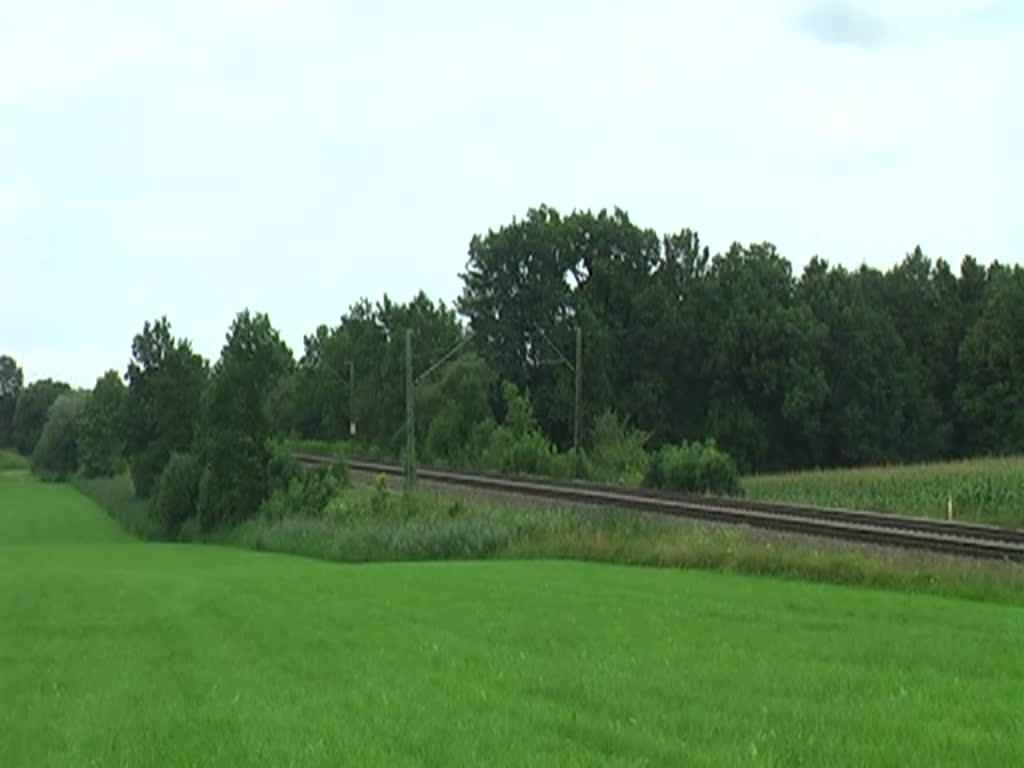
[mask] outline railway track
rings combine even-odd
[[[707,497],[641,489],[629,489],[587,482],[561,482],[531,478],[512,478],[483,473],[421,468],[416,475],[422,480],[444,485],[588,505],[608,506],[677,517],[745,525],[765,529],[968,556],[1024,562],[1024,530],[980,524],[915,517],[907,517],[864,511],[788,504],[722,497]],[[392,462],[348,460],[349,467],[354,471],[399,476],[403,473],[402,465]],[[295,456],[304,463],[325,463],[332,459],[317,454],[300,452]]]

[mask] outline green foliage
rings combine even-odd
[[[425,460],[445,460],[467,463],[472,461],[471,438],[478,425],[493,421],[490,397],[495,385],[495,375],[482,359],[474,354],[468,354],[443,367],[436,375],[436,381],[425,383],[416,411],[426,426],[422,454]]]
[[[172,452],[190,450],[194,440],[202,393],[207,379],[207,365],[201,356],[193,352],[189,340],[174,338],[169,321],[164,317],[152,323],[146,322],[141,333],[134,337],[132,345],[132,360],[127,370],[128,390],[123,412],[124,424],[125,450],[136,492],[143,498],[150,495]]]
[[[1001,272],[996,274],[990,285],[980,316],[971,328],[960,349],[961,378],[956,391],[956,402],[963,419],[965,439],[973,453],[1009,453],[1024,450],[1024,271],[1016,270],[1012,274]]]
[[[80,415],[77,428],[79,461],[81,472],[88,477],[116,475],[123,470],[124,431],[123,418],[127,389],[116,372],[111,370],[99,378]]]
[[[15,449],[24,456],[32,455],[47,420],[50,407],[59,396],[70,391],[70,385],[50,379],[42,379],[34,382],[24,389],[18,398],[13,420],[13,441]]]
[[[1024,268],[962,260],[959,273],[916,248],[888,272],[866,267],[851,271],[813,258],[799,277],[772,243],[735,244],[714,256],[690,228],[665,236],[636,225],[623,210],[574,211],[567,216],[543,205],[507,226],[472,238],[462,294],[454,308],[419,293],[407,302],[359,300],[332,326],[322,325],[306,338],[299,365],[263,315],[239,314],[207,392],[207,366],[185,341],[175,341],[166,318],[145,325],[133,341],[122,427],[117,425],[117,386],[108,373],[79,423],[79,460],[87,474],[117,472],[119,431],[137,491],[146,497],[173,451],[194,451],[203,467],[200,500],[204,525],[229,524],[252,515],[273,493],[292,494],[291,480],[275,487],[268,438],[282,434],[322,448],[345,440],[351,455],[396,457],[405,443],[405,337],[412,332],[413,374],[432,373],[416,386],[417,448],[420,460],[514,474],[594,478],[633,485],[645,478],[662,486],[735,493],[735,465],[748,472],[1019,452],[1024,449]],[[37,442],[48,406],[66,385],[39,381],[20,392],[23,376],[13,359],[0,357],[0,445],[8,409],[16,446],[24,453]],[[582,330],[582,415],[587,449],[572,454],[575,329]],[[457,344],[460,354],[433,368]],[[455,311],[468,320],[470,340]],[[706,435],[715,443],[692,443]]]
[[[78,452],[77,429],[78,420],[86,405],[89,395],[85,392],[77,391],[60,394],[50,407],[47,420],[32,455],[31,463],[33,472],[42,479],[54,481],[64,481],[77,471],[78,463]]]
[[[296,405],[289,430],[302,437],[331,441],[351,438],[349,424],[356,422],[358,441],[381,446],[392,456],[400,449],[404,436],[404,342],[407,328],[413,331],[413,363],[416,374],[423,372],[456,344],[464,335],[454,311],[442,302],[435,303],[421,292],[407,303],[395,303],[386,295],[375,305],[363,300],[352,306],[336,327],[321,326],[305,339],[305,349],[297,370],[294,394]],[[349,363],[354,363],[354,376],[350,376]]]
[[[540,430],[563,449],[570,444],[573,386],[565,366],[547,364],[572,350],[572,325],[583,328],[584,408],[588,419],[609,409],[651,436],[653,444],[675,443],[701,435],[713,435],[745,471],[911,460],[1024,450],[1024,409],[1020,339],[1024,268],[994,266],[986,272],[970,257],[964,257],[958,277],[943,259],[932,261],[917,247],[887,273],[865,267],[851,272],[814,258],[798,280],[788,260],[770,243],[734,244],[724,253],[712,255],[691,229],[658,240],[652,232],[636,227],[622,211],[574,212],[566,217],[543,205],[495,231],[473,237],[458,307],[468,319],[484,358],[500,377],[531,393]]]
[[[274,421],[270,414],[268,395],[295,368],[292,354],[266,315],[245,310],[237,315],[230,328],[219,360],[215,365],[203,398],[200,434],[200,457],[205,467],[200,484],[199,512],[202,524],[207,529],[223,524],[232,524],[256,514],[270,492],[268,473],[271,452],[269,441],[274,435]]]
[[[732,494],[740,493],[739,473],[735,463],[728,455],[719,449],[713,440],[709,439],[702,443],[696,442],[664,446],[651,458],[648,469],[647,482],[653,487],[689,493]]]
[[[0,355],[0,449],[14,447],[14,418],[18,399],[24,387],[24,378],[23,371],[14,359],[7,355]]]
[[[269,495],[260,508],[261,515],[268,519],[282,519],[286,517],[321,517],[328,513],[329,504],[349,485],[347,465],[343,456],[339,452],[331,464],[302,465],[295,461],[287,447],[279,443],[271,448],[269,479]]]
[[[592,448],[589,454],[590,471],[589,476],[600,481],[631,486],[640,486],[646,477],[650,458],[645,447],[651,435],[631,427],[611,411],[605,411],[595,421],[593,431]]]
[[[553,445],[539,428],[528,393],[521,393],[513,383],[505,381],[502,388],[505,416],[504,422],[496,427],[487,421],[478,422],[470,432],[471,443],[478,452],[478,466],[484,469],[509,474],[548,476],[567,476],[566,466]]]
[[[192,453],[174,452],[171,456],[160,476],[152,502],[153,516],[165,534],[172,537],[177,535],[185,521],[194,518],[198,515],[199,485],[202,469],[198,458]]]

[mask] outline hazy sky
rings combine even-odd
[[[297,0],[55,1],[0,0],[0,353],[14,354],[30,379],[52,376],[89,386],[105,368],[125,369],[132,337],[145,320],[163,314],[206,355],[215,359],[232,316],[245,306],[268,313],[298,354],[303,334],[336,319],[359,296],[407,299],[418,288],[447,301],[457,296],[469,238],[545,202],[562,209],[623,206],[637,223],[666,232],[692,226],[714,250],[739,241],[771,240],[800,268],[816,252],[834,262],[888,266],[917,244],[956,263],[966,251],[983,261],[1020,261],[1024,236],[1019,180],[1024,177],[1024,0],[660,0],[512,2],[352,3]]]

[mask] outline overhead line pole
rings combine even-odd
[[[406,329],[405,356],[406,380],[406,440],[405,463],[405,479],[408,488],[414,485],[416,480],[415,435],[414,400],[414,385],[412,363],[412,329]]]
[[[357,431],[357,424],[355,414],[355,374],[354,361],[350,360],[347,363],[349,371],[349,432],[350,436],[355,436]]]
[[[414,411],[415,387],[428,376],[449,360],[474,337],[472,330],[438,360],[415,378],[413,372],[412,347],[412,329],[407,329],[406,334],[405,357],[406,387],[406,444],[404,468],[407,485],[412,486],[416,480],[415,419]]]
[[[474,334],[471,330],[464,338],[455,345],[436,362],[414,379],[414,384],[418,384],[451,358],[464,346],[472,339]]]
[[[575,328],[575,364],[571,363],[558,347],[543,330],[540,325],[536,325],[536,329],[558,357],[557,361],[565,365],[574,373],[574,405],[573,428],[573,444],[575,459],[575,472],[577,477],[581,475],[582,470],[581,449],[581,415],[583,374],[582,355],[582,334],[581,327],[577,324]]]
[[[582,372],[582,335],[581,328],[577,325],[575,331],[575,371],[574,436],[575,473],[578,478],[581,474],[582,466],[580,449],[581,427]]]

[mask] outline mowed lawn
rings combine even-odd
[[[1024,610],[1013,607],[740,576],[561,562],[515,562],[346,565],[205,546],[137,543],[119,532],[101,510],[66,486],[44,486],[26,478],[0,478],[0,766],[578,766],[605,765],[1024,766]]]

